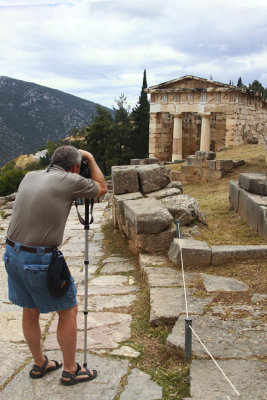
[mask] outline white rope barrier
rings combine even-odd
[[[201,340],[194,330],[190,324],[189,327],[190,328],[192,332],[201,344],[207,353],[220,371],[224,377],[233,389],[238,396],[240,396],[239,392],[236,389],[230,380],[222,369],[209,351],[205,345]],[[180,244],[180,253],[181,265],[183,281],[184,292],[185,302],[186,314],[187,318],[189,317],[188,308],[187,298],[186,289],[185,277],[183,261],[182,249],[181,242]],[[180,228],[179,223],[177,220],[178,226],[177,224],[178,232],[178,237],[179,241],[181,240],[180,233]],[[227,400],[231,400],[229,396],[227,396]]]

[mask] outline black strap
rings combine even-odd
[[[82,204],[82,203],[79,198],[78,200],[75,201],[75,204],[77,212],[78,217],[81,224],[85,226],[86,224],[85,220],[84,219],[81,215],[78,209],[78,206]],[[90,208],[89,213],[91,216],[89,223],[89,225],[93,223],[94,221],[93,214],[94,198],[92,198],[88,201],[90,201]]]

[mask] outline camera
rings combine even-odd
[[[89,178],[91,177],[89,165],[87,160],[83,159],[82,160],[80,170],[80,175],[88,179]]]

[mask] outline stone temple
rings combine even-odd
[[[188,75],[150,87],[146,90],[150,97],[150,112],[149,157],[158,159],[162,161],[172,161],[184,159],[199,150],[216,152],[223,147],[236,146],[247,143],[267,143],[267,100],[263,98],[261,94],[248,89]]]

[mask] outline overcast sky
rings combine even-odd
[[[231,80],[236,84],[239,76],[246,85],[257,79],[266,87],[267,83],[267,0],[77,0],[0,0],[0,75],[37,83],[64,91],[109,107],[116,104],[114,99],[124,93],[132,107],[138,102],[143,76],[143,70],[146,69],[148,86],[157,84],[186,75],[193,75],[226,83]]]

